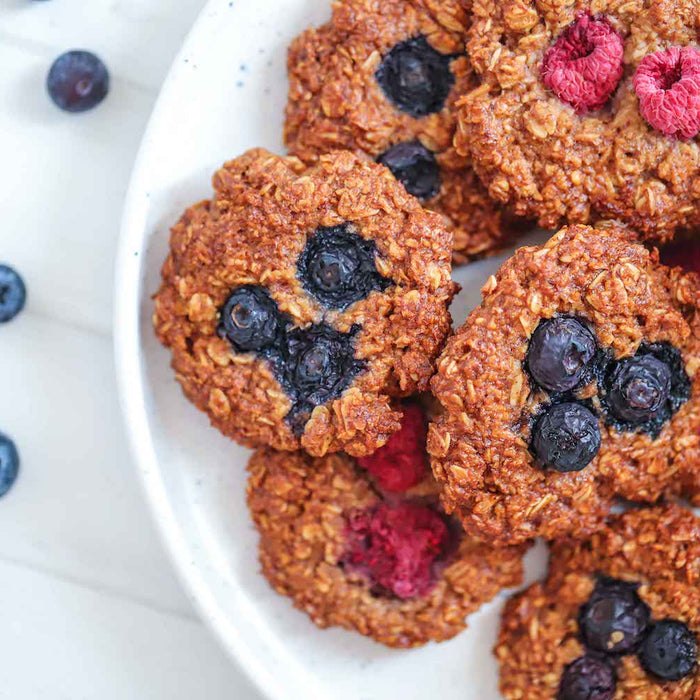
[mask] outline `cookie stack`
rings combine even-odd
[[[283,134],[290,154],[282,157],[257,148],[226,164],[213,176],[214,197],[189,208],[174,227],[155,306],[155,333],[173,353],[173,367],[186,395],[224,434],[256,450],[249,465],[248,505],[260,535],[260,559],[266,579],[321,627],[340,625],[397,648],[450,639],[465,628],[465,617],[503,589],[522,583],[522,555],[537,536],[553,543],[549,576],[507,603],[496,652],[506,699],[694,698],[700,691],[697,644],[700,631],[700,523],[677,499],[700,503],[700,276],[661,262],[658,246],[676,238],[666,260],[692,264],[700,256],[690,234],[700,226],[700,1],[686,0],[617,3],[574,0],[339,0],[328,24],[298,36],[289,49],[290,91]],[[521,248],[485,283],[481,304],[454,333],[448,308],[457,290],[450,269],[509,246],[530,223],[557,230],[544,246]]]

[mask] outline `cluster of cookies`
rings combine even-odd
[[[186,395],[225,435],[256,450],[249,464],[248,504],[259,533],[263,575],[319,626],[341,625],[398,648],[450,639],[466,627],[465,617],[499,592],[522,583],[522,557],[535,536],[552,542],[549,576],[507,603],[497,648],[503,695],[510,699],[609,700],[613,698],[700,697],[697,638],[700,633],[700,522],[673,498],[700,505],[700,276],[661,262],[656,245],[677,237],[667,262],[698,263],[698,248],[683,238],[700,224],[700,3],[696,0],[598,0],[339,0],[327,25],[303,33],[289,48],[290,89],[284,135],[291,154],[282,158],[258,148],[224,165],[213,177],[214,197],[189,208],[174,227],[155,305],[155,326]],[[560,229],[544,246],[521,248],[484,284],[482,302],[455,333],[451,330],[452,266],[495,252],[515,240],[525,220]],[[626,514],[611,515],[617,505],[633,502]]]

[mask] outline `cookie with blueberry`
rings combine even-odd
[[[470,158],[459,155],[452,144],[456,126],[454,107],[457,97],[477,84],[464,46],[470,19],[468,4],[459,0],[397,0],[389,3],[372,0],[343,0],[334,4],[331,22],[319,28],[309,29],[291,44],[288,61],[290,86],[285,128],[285,142],[293,153],[308,162],[314,162],[320,154],[343,148],[363,153],[388,167],[403,185],[426,206],[439,212],[454,233],[454,255],[457,262],[486,254],[503,245],[513,232],[471,169]]]
[[[394,400],[425,389],[450,327],[449,305],[455,290],[450,277],[451,235],[436,214],[425,211],[383,167],[345,151],[322,157],[309,168],[295,158],[282,158],[257,149],[227,164],[213,176],[214,197],[189,208],[172,230],[169,255],[162,270],[162,284],[155,298],[155,327],[158,338],[172,350],[172,365],[187,397],[225,434],[248,446],[270,445],[281,450],[305,449],[316,456],[342,449],[356,455],[370,454],[400,427],[401,412],[394,407]]]
[[[632,511],[613,518],[609,528],[584,541],[559,542],[552,547],[548,578],[512,598],[505,606],[495,653],[499,663],[501,692],[507,700],[592,700],[695,699],[700,692],[698,649],[700,630],[700,520],[678,504]]]
[[[566,223],[590,223],[602,218],[616,218],[633,226],[648,240],[669,239],[675,231],[698,225],[700,210],[700,54],[697,31],[698,3],[694,0],[664,0],[626,3],[559,0],[543,3],[532,0],[481,0],[475,3],[468,52],[482,84],[463,98],[459,106],[456,148],[472,160],[490,195],[519,214],[536,218],[543,227],[554,228]]]
[[[465,537],[460,527],[439,508],[436,484],[430,475],[425,448],[425,422],[418,407],[408,405],[402,430],[372,456],[358,461],[342,453],[313,458],[300,452],[286,453],[265,449],[256,452],[249,463],[248,506],[260,535],[259,556],[263,573],[277,593],[288,597],[320,627],[339,626],[365,635],[390,647],[406,648],[449,639],[466,629],[465,618],[505,588],[520,584],[523,575],[521,559],[525,546],[496,549]]]
[[[664,494],[684,494],[700,503],[700,277],[659,263],[658,253],[630,240],[629,232],[614,223],[603,229],[575,225],[561,230],[543,246],[521,248],[484,286],[482,303],[448,342],[431,385],[443,409],[431,427],[429,444],[435,476],[443,486],[443,504],[448,512],[457,514],[470,534],[501,543],[520,542],[537,535],[549,539],[590,534],[602,525],[617,499],[654,503]]]

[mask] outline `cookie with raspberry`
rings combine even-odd
[[[295,158],[284,158],[256,149],[228,163],[213,176],[214,198],[189,208],[172,230],[169,255],[162,269],[162,284],[155,298],[155,327],[158,338],[172,350],[172,365],[187,397],[226,435],[248,446],[270,445],[281,450],[305,449],[316,456],[342,449],[359,456],[371,453],[400,428],[401,412],[393,406],[394,399],[426,389],[450,326],[449,306],[455,289],[450,277],[451,236],[437,214],[426,212],[384,168],[348,152],[337,152],[308,167]]]
[[[470,21],[468,4],[459,0],[397,0],[389,3],[376,0],[342,0],[334,4],[330,23],[305,32],[291,44],[288,61],[290,84],[284,139],[292,153],[311,163],[321,154],[341,148],[361,152],[387,166],[414,196],[418,197],[426,206],[439,212],[454,234],[454,261],[462,262],[502,247],[514,232],[471,169],[470,158],[459,155],[452,144],[456,126],[454,104],[457,97],[478,84],[465,51],[466,32]]]
[[[439,508],[436,485],[426,468],[419,482],[414,484],[415,465],[403,464],[412,476],[404,481],[415,485],[401,491],[387,491],[381,487],[381,471],[376,477],[347,455],[335,454],[316,459],[302,453],[282,453],[267,449],[256,452],[249,463],[248,506],[260,535],[259,554],[263,573],[275,590],[288,597],[320,627],[338,626],[364,634],[388,646],[405,648],[450,639],[466,628],[465,618],[503,589],[520,584],[523,575],[521,558],[527,546],[496,549],[465,537],[458,525]],[[403,440],[410,444],[420,437],[411,422],[403,432]],[[416,457],[424,461],[424,444]]]
[[[698,643],[700,631],[700,521],[679,504],[633,511],[612,519],[610,527],[586,540],[555,543],[551,553],[548,578],[510,599],[504,610],[495,654],[500,665],[501,692],[507,700],[594,700],[687,699],[699,697]]]
[[[431,425],[428,442],[435,476],[443,487],[442,501],[447,511],[458,515],[469,534],[500,543],[516,543],[538,535],[550,539],[584,536],[603,526],[612,506],[620,499],[652,503],[665,494],[685,494],[700,503],[700,277],[660,265],[657,252],[630,241],[626,231],[614,223],[602,230],[576,225],[561,230],[546,245],[519,249],[484,286],[482,304],[471,313],[463,327],[448,341],[431,388],[444,409]]]
[[[537,218],[543,227],[554,228],[565,223],[590,223],[602,218],[616,218],[632,225],[648,240],[666,240],[676,231],[696,226],[700,218],[700,52],[697,47],[697,6],[695,0],[662,0],[650,3],[628,3],[557,0],[543,4],[530,0],[477,0],[467,51],[483,84],[463,97],[458,110],[457,150],[471,159],[492,196],[519,214]]]

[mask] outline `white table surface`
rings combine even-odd
[[[21,454],[21,475],[13,490],[0,502],[0,698],[19,700],[231,699],[254,700],[259,697],[197,618],[168,561],[151,520],[125,442],[116,398],[111,337],[113,265],[122,204],[140,137],[169,64],[205,0],[0,0],[0,261],[13,265],[24,277],[28,291],[28,306],[16,320],[0,327],[0,430],[13,437]],[[92,50],[104,59],[113,79],[109,96],[96,110],[80,115],[64,114],[52,105],[45,92],[44,77],[54,57],[74,47]]]

